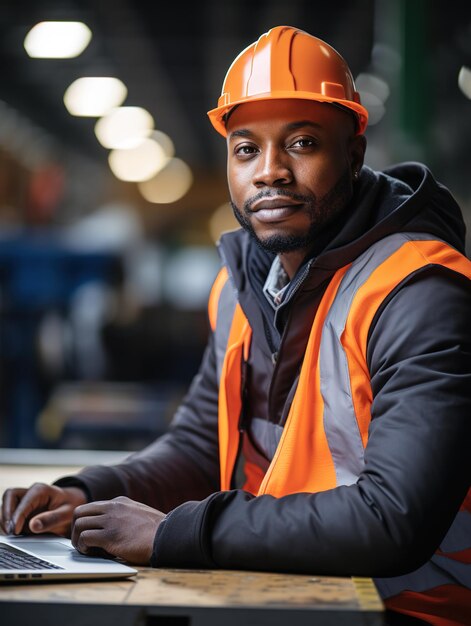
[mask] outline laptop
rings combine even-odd
[[[73,546],[70,540],[55,535],[21,536],[0,536],[0,582],[28,582],[54,580],[127,578],[137,574],[137,570],[113,559],[91,557],[80,554]]]

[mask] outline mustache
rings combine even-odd
[[[273,198],[281,196],[289,198],[297,202],[309,204],[311,205],[316,203],[316,198],[314,195],[308,196],[298,194],[288,190],[280,189],[267,189],[259,192],[245,201],[243,205],[243,208],[246,213],[251,213],[253,204],[264,198]]]

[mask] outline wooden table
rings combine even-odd
[[[0,585],[0,624],[17,626],[260,626],[381,626],[385,624],[383,606],[372,580],[367,578],[348,578],[221,570],[186,570],[140,568],[136,578],[121,581],[65,582]],[[12,460],[7,451],[0,450],[0,491],[9,486],[26,486],[35,481],[50,481],[60,476],[71,473],[90,462],[90,454],[70,456],[67,464],[53,464],[63,453],[54,455],[54,451],[44,452],[44,458],[50,462],[42,466],[36,454],[16,454]],[[114,462],[125,454],[117,453],[113,455],[103,454],[103,462]],[[15,458],[22,463],[15,464]]]

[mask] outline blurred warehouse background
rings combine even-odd
[[[219,262],[214,244],[222,231],[236,227],[227,202],[224,140],[213,131],[205,113],[215,106],[227,68],[235,55],[273,25],[287,24],[303,28],[332,44],[348,61],[369,114],[367,165],[380,169],[400,160],[422,160],[454,193],[471,225],[471,10],[468,2],[436,0],[339,0],[333,4],[313,0],[201,0],[190,5],[132,0],[3,0],[0,13],[0,447],[38,447],[136,449],[163,431],[199,364],[207,336],[206,299]],[[64,53],[54,48],[57,32],[45,31],[46,51],[37,24],[48,22],[79,22],[82,26],[58,37],[74,50]],[[97,78],[108,78],[104,91]]]

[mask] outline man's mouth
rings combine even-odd
[[[255,202],[250,208],[250,213],[255,215],[256,219],[262,222],[273,222],[282,221],[289,217],[301,207],[303,203],[295,202],[291,199],[286,197],[279,196],[274,198],[265,198]]]

